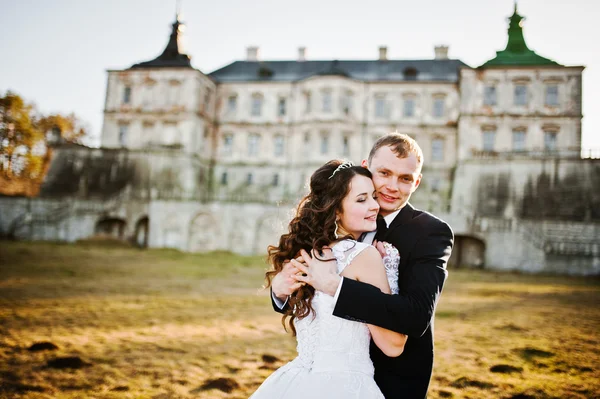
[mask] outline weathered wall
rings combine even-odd
[[[564,159],[549,157],[537,158],[511,154],[504,156],[497,156],[470,160],[462,162],[457,166],[452,193],[452,211],[475,216],[516,218],[546,220],[562,220],[600,222],[600,193],[597,189],[600,185],[600,160],[590,159]]]
[[[118,198],[122,200],[177,199],[206,198],[209,165],[197,157],[169,149],[155,150],[96,149],[79,146],[66,145],[55,149],[49,170],[41,189],[40,198],[64,198],[105,200]]]

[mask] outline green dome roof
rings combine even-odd
[[[509,18],[508,39],[507,45],[504,50],[496,52],[496,57],[488,61],[479,67],[502,66],[536,66],[553,65],[560,66],[557,62],[541,56],[537,54],[532,50],[527,47],[523,34],[522,22],[525,18],[518,14],[516,2],[513,15]]]

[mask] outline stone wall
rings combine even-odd
[[[117,229],[109,234],[115,238],[132,241],[142,246],[147,242],[148,247],[175,248],[183,251],[202,252],[217,250],[231,251],[242,254],[266,254],[267,246],[277,243],[281,234],[285,231],[292,214],[292,208],[284,205],[217,203],[204,204],[198,201],[175,201],[153,200],[146,202],[131,200],[116,201],[110,206],[106,201],[79,199],[61,200],[0,197],[0,233],[5,234],[11,233],[15,238],[29,240],[54,240],[72,242],[100,235],[106,235],[106,231],[100,227],[106,222],[122,224],[124,230]],[[147,232],[141,231],[144,222],[149,223]]]
[[[596,159],[561,158],[530,155],[523,155],[507,153],[494,156],[468,160],[460,163],[457,167],[454,180],[452,196],[452,211],[475,216],[517,218],[539,220],[559,220],[600,222],[600,192],[595,188],[600,187],[600,160]]]

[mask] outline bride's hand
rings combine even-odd
[[[331,249],[323,249],[322,255],[317,255],[314,250],[309,254],[305,251],[301,249],[301,255],[305,263],[300,263],[294,259],[292,262],[296,268],[303,273],[299,274],[292,277],[299,282],[302,282],[313,286],[316,290],[321,291],[331,296],[334,296],[340,282],[341,278],[337,273],[337,265]]]
[[[282,270],[274,277],[271,283],[272,290],[274,295],[280,299],[285,300],[290,295],[298,289],[305,284],[295,280],[292,276],[298,273],[302,273],[289,261],[284,263]]]

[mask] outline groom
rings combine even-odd
[[[307,283],[335,298],[336,304],[333,314],[339,317],[375,325],[408,335],[403,354],[396,358],[388,357],[371,341],[371,357],[375,367],[375,380],[386,398],[419,399],[426,398],[433,367],[433,347],[434,312],[447,276],[446,266],[453,244],[453,232],[447,224],[429,213],[415,209],[408,202],[412,193],[417,189],[420,183],[423,158],[422,152],[416,141],[404,134],[393,133],[380,138],[374,145],[367,159],[361,163],[372,172],[382,219],[378,223],[377,232],[368,233],[362,241],[371,243],[375,238],[379,251],[383,252],[381,241],[389,242],[397,248],[401,257],[398,272],[399,295],[388,295],[371,285],[338,276],[333,262],[322,262],[315,258],[307,260],[306,266],[293,259],[272,281],[273,304],[276,311],[281,311],[288,296],[302,284]]]

